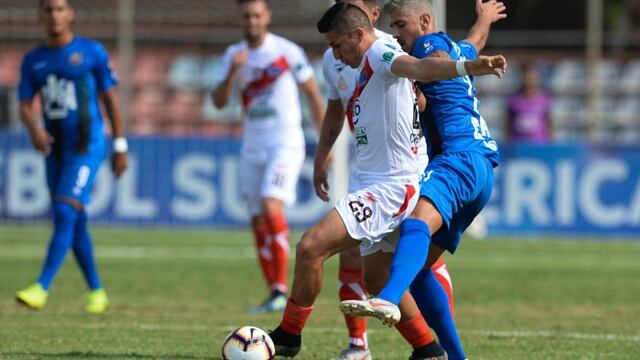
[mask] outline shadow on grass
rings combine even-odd
[[[220,357],[206,357],[187,355],[174,354],[160,355],[156,355],[132,352],[133,353],[114,353],[104,352],[82,351],[56,352],[30,352],[26,351],[22,352],[0,352],[0,358],[6,356],[14,357],[18,358],[22,357],[29,358],[71,358],[71,359],[80,358],[84,359],[89,358],[120,359],[183,359],[187,360],[196,359],[220,360]]]

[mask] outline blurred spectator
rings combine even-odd
[[[542,90],[539,84],[540,78],[536,68],[531,64],[525,62],[522,66],[521,81],[521,89],[516,93],[511,96],[508,102],[508,117],[507,124],[506,139],[510,141],[518,141],[535,142],[539,143],[548,141],[551,137],[551,129],[552,125],[550,119],[549,112],[551,105],[551,99],[547,93]]]

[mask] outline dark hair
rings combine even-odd
[[[238,0],[236,1],[238,6],[242,5],[246,3],[254,2],[259,1],[264,2],[267,6],[268,8],[270,5],[270,1],[268,0]]]
[[[46,0],[39,0],[38,5],[39,3],[39,8],[43,8],[45,5]],[[72,7],[71,4],[71,0],[66,0],[67,6],[71,8]]]
[[[325,12],[317,24],[317,28],[320,33],[326,33],[330,31],[334,31],[340,33],[347,33],[356,27],[363,27],[365,30],[372,31],[372,27],[369,19],[366,13],[358,7],[347,3],[340,2],[335,4]]]
[[[372,7],[380,5],[379,4],[379,0],[363,0],[363,4],[364,2],[368,7],[372,8]],[[335,3],[343,2],[347,0],[335,0]]]

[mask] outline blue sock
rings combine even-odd
[[[75,234],[73,242],[73,251],[77,261],[82,270],[88,285],[91,290],[101,289],[101,285],[98,274],[96,264],[94,259],[92,242],[87,225],[87,217],[86,212],[83,211],[79,213],[79,217],[75,229]]]
[[[78,216],[78,211],[72,205],[62,201],[55,201],[53,205],[53,212],[54,232],[51,239],[43,268],[38,281],[46,291],[48,290],[52,281],[62,264],[65,258],[67,252],[71,246],[73,240],[75,227]]]
[[[438,337],[441,345],[445,350],[450,360],[463,360],[466,358],[460,342],[455,324],[450,309],[447,295],[442,286],[436,278],[431,269],[425,269],[418,274],[411,286],[411,293],[423,315]]]
[[[400,238],[397,244],[390,269],[390,276],[385,286],[377,296],[398,305],[403,295],[409,288],[415,277],[424,266],[427,259],[430,242],[430,230],[427,224],[420,220],[410,218],[403,221],[400,226]]]

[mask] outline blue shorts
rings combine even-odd
[[[462,152],[438,155],[431,159],[420,181],[420,196],[429,199],[440,213],[444,222],[443,227],[432,236],[432,242],[438,246],[454,254],[459,244],[462,234],[473,220],[480,212],[490,199],[493,187],[493,167],[490,161],[480,154],[473,152]]]
[[[59,159],[52,155],[48,156],[46,160],[47,182],[52,199],[59,197],[73,198],[86,205],[90,202],[90,194],[96,176],[104,156],[92,154],[81,154],[73,156],[67,156],[62,159]]]

